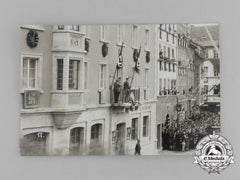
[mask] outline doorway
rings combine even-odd
[[[161,134],[162,134],[161,124],[158,124],[157,127],[157,149],[160,150],[162,145],[162,138]]]
[[[125,123],[121,123],[119,124],[118,124],[116,129],[117,129],[118,134],[117,139],[117,144],[116,149],[119,155],[124,155],[125,153],[125,147],[126,131],[126,125]]]

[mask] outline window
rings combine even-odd
[[[84,74],[85,72],[84,77],[84,89],[87,89],[87,85],[88,73],[88,63],[86,62],[84,62]]]
[[[167,64],[169,65],[169,69],[168,67],[169,72],[171,72],[171,63]]]
[[[164,62],[164,71],[167,71],[167,64],[168,63]]]
[[[162,51],[162,47],[160,43],[159,46],[159,60],[161,57],[160,56],[160,52],[163,53]],[[163,54],[162,53],[162,55],[163,55]]]
[[[70,154],[75,155],[81,153],[83,149],[84,137],[84,128],[82,127],[78,127],[73,129],[70,131]]]
[[[64,30],[64,25],[58,25],[58,30]]]
[[[100,25],[100,41],[106,41],[107,39],[107,26],[105,25]]]
[[[63,59],[57,59],[57,90],[62,90],[63,88]]]
[[[117,41],[119,45],[123,45],[122,44],[124,40],[124,25],[117,25],[117,34],[118,32],[117,37]]]
[[[38,66],[37,68],[39,58],[32,58],[24,57],[23,60],[23,73],[22,78],[23,76],[22,87],[25,89],[34,89],[38,88],[37,85],[38,81],[37,83],[38,75],[37,77]]]
[[[132,38],[132,43],[133,47],[137,47],[138,39],[138,27],[135,25],[133,25],[133,29],[132,36],[133,40]]]
[[[166,56],[166,46],[163,46],[163,54],[165,58]]]
[[[49,133],[45,132],[37,132],[33,133],[25,135],[21,144],[21,154],[24,155],[43,155],[47,155],[48,151],[48,141]]]
[[[166,32],[166,41],[169,42],[169,32]]]
[[[136,72],[135,74],[132,81],[132,87],[130,88],[134,89],[137,89],[138,87],[138,78],[139,76]]]
[[[160,24],[159,31],[159,38],[162,39],[162,24]]]
[[[214,50],[212,49],[208,49],[207,52],[207,58],[214,58]]]
[[[175,39],[174,33],[172,36],[172,41],[173,45],[175,42],[174,38]]]
[[[107,87],[107,65],[105,64],[100,64],[100,80],[99,84],[100,82],[100,87],[98,88],[102,89],[106,89]]]
[[[72,90],[76,90],[78,89],[79,79],[79,60],[69,60],[69,79],[68,77],[69,81],[69,89]]]
[[[70,30],[79,31],[80,30],[80,26],[78,25],[71,25]]]
[[[163,70],[163,61],[161,61],[160,60],[159,65],[160,70]]]
[[[91,143],[95,143],[96,142],[101,143],[102,137],[102,124],[96,124],[92,126],[91,129]]]
[[[172,50],[172,59],[176,58],[175,57],[175,53],[173,48]]]
[[[162,79],[159,79],[159,95],[163,95],[161,94],[162,88]]]
[[[131,140],[136,140],[138,137],[138,118],[134,118],[132,119],[132,123],[131,132],[132,130],[131,135]]]
[[[149,39],[150,41],[149,36],[149,30],[147,28],[145,31],[145,45],[146,49],[149,49]]]
[[[173,72],[175,72],[175,68],[176,66],[174,62],[173,67]]]
[[[145,87],[148,88],[149,88],[149,69],[145,69]]]
[[[170,47],[168,47],[168,59],[172,58],[171,57],[170,51]]]
[[[143,137],[148,137],[149,133],[148,130],[149,132],[149,116],[144,116],[143,119]]]

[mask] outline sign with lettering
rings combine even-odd
[[[39,107],[39,98],[40,92],[36,90],[26,90],[24,93],[24,108],[34,108]]]
[[[141,111],[148,110],[152,109],[151,108],[151,105],[147,105],[145,106],[141,106]]]

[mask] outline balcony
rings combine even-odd
[[[204,103],[207,104],[220,104],[220,96],[218,95],[207,95],[204,100]]]
[[[112,108],[114,111],[121,112],[125,112],[129,110],[137,110],[139,105],[140,97],[140,88],[136,89],[132,89],[128,91],[123,89],[120,90],[120,93],[114,92],[114,90],[111,90],[110,96]]]

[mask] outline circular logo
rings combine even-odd
[[[213,135],[209,135],[201,139],[196,146],[195,155],[194,157],[195,159],[194,163],[199,164],[199,166],[210,173],[220,173],[220,171],[226,168],[232,163],[234,163],[233,160],[233,153],[231,144],[223,137],[219,135],[216,135],[214,131]]]

